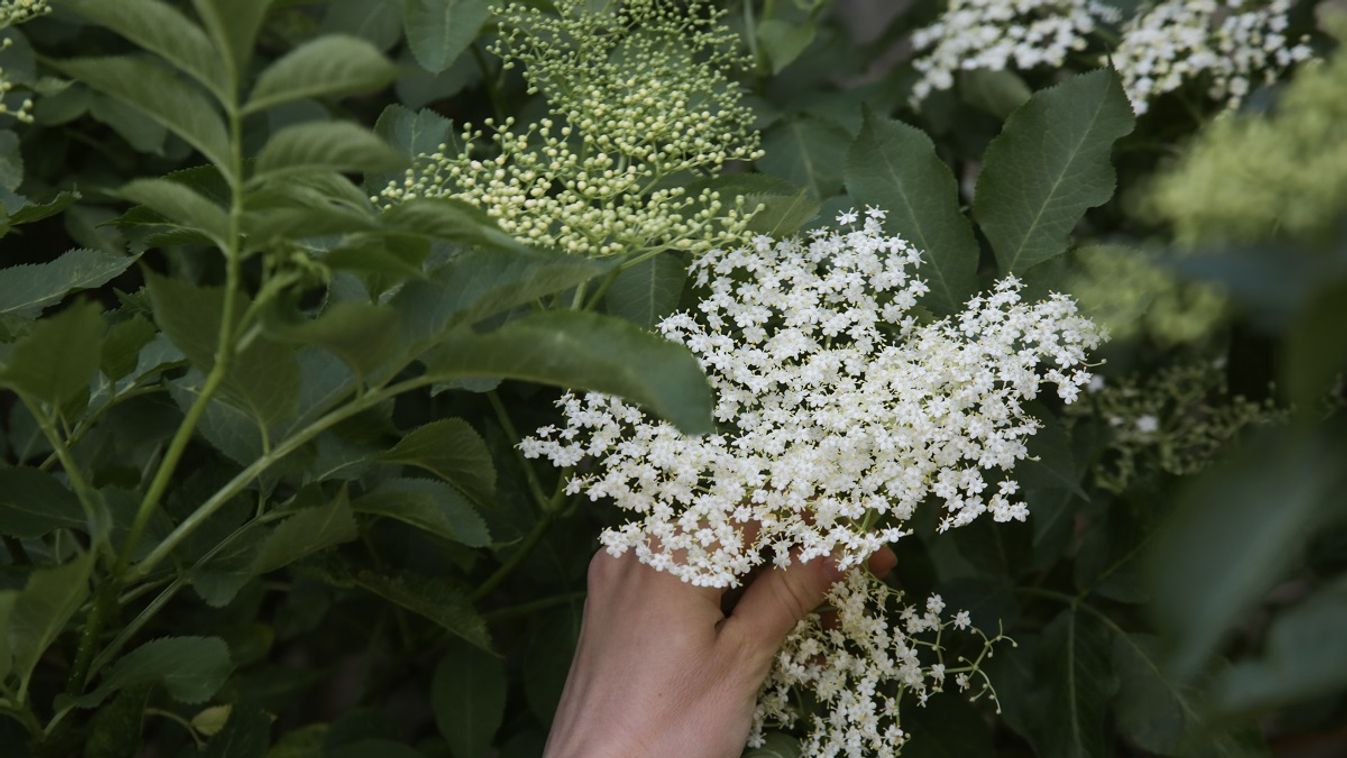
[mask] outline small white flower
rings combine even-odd
[[[971,625],[971,617],[968,611],[960,611],[955,615],[954,625],[956,629],[963,630],[969,628]]]
[[[1159,421],[1157,417],[1153,415],[1145,415],[1136,419],[1135,426],[1137,431],[1143,434],[1152,434],[1159,430]]]

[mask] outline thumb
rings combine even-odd
[[[774,653],[797,623],[823,602],[828,591],[843,575],[832,558],[818,558],[806,563],[796,562],[785,568],[773,568],[761,574],[749,584],[724,625],[737,627],[736,636],[747,639],[770,654]]]

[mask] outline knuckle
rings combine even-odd
[[[587,571],[587,585],[591,592],[608,587],[611,583],[616,574],[615,568],[618,560],[607,553],[605,549],[600,549],[594,554],[589,563]]]

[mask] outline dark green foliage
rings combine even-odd
[[[588,561],[612,510],[566,494],[563,475],[517,454],[519,438],[557,419],[553,401],[567,388],[619,394],[692,434],[714,431],[711,390],[694,358],[652,330],[699,295],[681,253],[650,250],[600,261],[527,246],[503,233],[482,211],[454,200],[421,200],[386,209],[371,199],[425,152],[458,150],[461,125],[495,115],[535,120],[546,106],[485,51],[496,31],[486,0],[60,0],[61,13],[14,31],[2,65],[41,89],[33,124],[0,123],[0,754],[17,756],[410,757],[536,756],[541,751],[578,639]],[[1200,344],[1168,351],[1137,337],[1102,352],[1107,379],[1216,356],[1239,391],[1292,406],[1288,423],[1233,440],[1220,463],[1182,482],[1153,471],[1119,494],[1094,482],[1117,428],[1107,419],[1063,416],[1057,398],[1041,397],[1032,412],[1043,423],[1015,475],[1033,515],[1027,524],[980,523],[942,535],[922,519],[900,545],[895,583],[915,595],[935,590],[989,632],[1001,623],[1012,639],[986,666],[1003,711],[946,694],[904,711],[908,758],[1171,756],[1264,756],[1282,742],[1328,734],[1344,720],[1347,439],[1340,416],[1347,289],[1344,241],[1271,239],[1264,248],[1156,257],[1182,276],[1218,283],[1232,293],[1228,319]],[[1114,74],[1102,69],[1064,78],[972,71],[917,110],[906,105],[912,68],[871,65],[940,4],[916,1],[865,43],[854,41],[828,3],[725,3],[757,66],[745,75],[767,154],[722,176],[670,176],[668,183],[761,207],[749,230],[780,237],[826,223],[846,208],[883,207],[886,228],[924,250],[922,319],[944,317],[1008,272],[1025,277],[1032,297],[1067,286],[1077,239],[1122,239],[1167,249],[1167,231],[1132,215],[1129,192],[1196,128],[1187,118],[1134,118]],[[755,758],[800,756],[798,735],[771,733]]]

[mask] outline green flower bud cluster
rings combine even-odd
[[[752,63],[738,48],[737,35],[721,23],[726,12],[696,2],[689,9],[669,0],[627,0],[606,11],[590,11],[586,0],[556,1],[557,16],[518,2],[497,10],[503,20],[501,38],[491,49],[511,65],[522,62],[531,93],[541,93],[555,110],[580,132],[589,135],[601,152],[626,156],[630,161],[658,166],[665,174],[688,170],[716,170],[728,160],[753,160],[759,145],[752,127],[755,114],[741,103],[741,92],[726,73]]]
[[[1233,115],[1218,120],[1202,133],[1175,168],[1158,179],[1146,201],[1148,211],[1172,224],[1180,241],[1188,244],[1255,241],[1282,234],[1303,241],[1313,241],[1330,232],[1347,209],[1347,53],[1341,50],[1329,61],[1314,61],[1303,66],[1270,115]]]
[[[1144,252],[1123,245],[1095,244],[1077,250],[1074,257],[1077,265],[1067,279],[1066,290],[1078,300],[1082,311],[1118,341],[1142,336],[1165,348],[1196,342],[1210,333],[1220,322],[1226,311],[1226,299],[1218,288],[1205,284],[1181,281],[1166,269],[1153,263]]]
[[[1107,451],[1101,464],[1095,467],[1095,484],[1108,491],[1121,493],[1134,483],[1162,473],[1181,476],[1198,472],[1246,427],[1280,422],[1286,418],[1286,411],[1275,407],[1270,400],[1261,404],[1229,392],[1223,360],[1192,362],[1170,366],[1142,380],[1130,377],[1112,385],[1099,386],[1088,393],[1088,402],[1066,406],[1069,416],[1102,418],[1112,429]]]
[[[51,12],[47,0],[0,0],[0,29],[20,24]]]
[[[8,28],[52,12],[46,0],[0,0],[0,32]],[[12,108],[6,103],[7,96],[14,90],[16,85],[8,76],[3,67],[0,67],[0,117],[8,116],[24,123],[33,123],[32,109],[34,105],[32,99],[24,99],[16,110]],[[5,37],[0,43],[0,51],[9,49],[14,43],[13,38]]]
[[[718,175],[727,162],[760,158],[759,137],[752,127],[753,115],[728,73],[746,61],[734,49],[735,34],[722,25],[723,12],[709,9],[703,2],[679,3],[668,0],[624,0],[605,10],[590,10],[582,0],[557,0],[555,15],[519,2],[494,10],[502,19],[502,37],[492,48],[510,67],[522,62],[530,91],[544,95],[556,116],[519,128],[513,119],[485,122],[485,131],[468,125],[462,132],[463,145],[441,145],[436,152],[419,157],[404,179],[385,188],[377,202],[395,203],[418,197],[453,197],[484,209],[508,233],[531,243],[593,258],[674,249],[697,253],[745,239],[751,212],[740,199],[728,203],[714,190],[686,190],[687,180]]]

